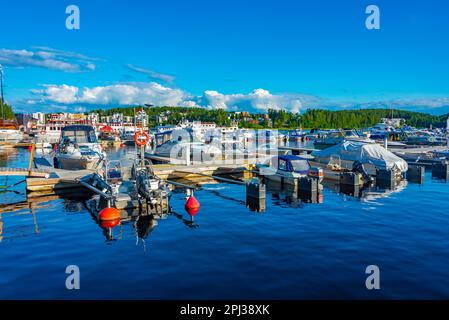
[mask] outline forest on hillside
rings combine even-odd
[[[345,110],[337,111],[333,111],[318,109],[308,109],[301,117],[301,123],[304,128],[361,128],[370,127],[380,122],[381,118],[389,118],[393,114],[395,118],[402,118],[405,120],[405,124],[419,128],[428,127],[431,125],[434,127],[445,127],[448,115],[435,116],[430,114],[414,112],[402,110],[380,109]]]
[[[239,127],[257,129],[270,127],[279,129],[304,128],[320,128],[324,129],[335,128],[364,128],[372,126],[380,122],[381,118],[388,118],[393,114],[395,118],[404,118],[406,124],[415,127],[445,127],[448,115],[443,115],[437,116],[428,114],[402,110],[380,109],[345,110],[334,111],[321,109],[308,109],[302,114],[294,113],[283,110],[275,110],[271,109],[266,113],[247,114],[235,112],[231,112],[221,109],[191,108],[189,107],[145,107],[140,106],[133,107],[102,109],[92,111],[101,115],[111,115],[115,113],[122,113],[128,116],[132,116],[135,110],[139,110],[143,109],[149,116],[149,121],[151,126],[156,126],[158,117],[163,116],[164,120],[161,124],[176,124],[185,119],[192,121],[214,122],[218,125],[224,126],[229,124],[234,121],[238,123]]]

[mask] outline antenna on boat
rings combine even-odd
[[[2,118],[2,119],[6,118],[4,116],[4,99],[3,82],[3,68],[1,64],[0,65],[0,82],[1,100]]]

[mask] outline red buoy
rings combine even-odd
[[[200,208],[200,204],[197,200],[192,194],[187,201],[186,200],[185,209],[190,216],[192,217],[196,215]]]
[[[114,228],[116,226],[120,223],[120,219],[116,219],[114,220],[101,221],[100,223],[100,227],[105,228]]]
[[[28,151],[31,152],[32,150],[32,146],[30,146],[32,145],[28,146]]]
[[[120,211],[114,208],[106,208],[102,210],[101,210],[99,214],[99,220],[104,221],[120,220]]]

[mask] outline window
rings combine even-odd
[[[294,171],[297,172],[304,172],[309,170],[310,168],[310,166],[307,160],[295,160],[291,161],[292,166]]]
[[[283,171],[287,171],[287,162],[285,160],[281,159],[279,159],[278,165],[278,169]]]

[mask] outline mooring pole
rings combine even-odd
[[[143,169],[145,166],[145,149],[144,151],[145,145],[142,145],[141,148],[141,168]]]
[[[35,148],[35,144],[34,143],[32,144],[31,145],[30,157],[29,162],[28,171],[28,175],[31,176],[32,174],[34,159]]]

